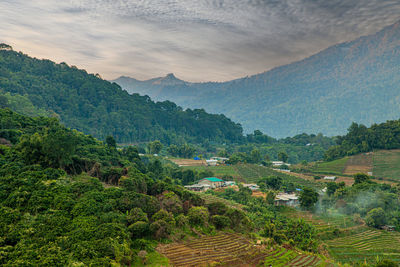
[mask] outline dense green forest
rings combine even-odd
[[[240,125],[234,123],[223,115],[213,115],[206,113],[203,109],[185,110],[169,101],[154,103],[148,96],[130,95],[116,84],[103,80],[97,75],[90,74],[73,66],[69,66],[65,63],[57,64],[49,60],[39,60],[8,49],[0,51],[0,93],[9,103],[9,107],[21,113],[28,115],[48,115],[60,118],[61,122],[67,126],[84,132],[98,138],[102,139],[109,135],[113,135],[119,143],[128,143],[148,141],[158,139],[165,143],[201,142],[205,140],[223,142],[236,142],[242,138],[242,129]]]
[[[331,160],[350,155],[354,155],[363,152],[368,152],[377,149],[395,149],[400,148],[400,120],[392,120],[384,123],[374,124],[369,128],[361,124],[353,123],[348,129],[348,133],[343,136],[338,136],[336,139],[337,145],[331,147],[325,152],[325,160]]]
[[[242,210],[226,206],[222,203],[206,204],[199,196],[180,187],[187,175],[183,169],[170,165],[164,165],[157,159],[139,157],[137,149],[131,146],[121,149],[116,147],[114,138],[109,136],[102,142],[90,136],[64,126],[55,118],[39,117],[35,118],[23,116],[7,109],[0,109],[0,265],[32,266],[45,265],[53,266],[80,265],[110,266],[114,264],[127,266],[140,265],[143,259],[148,263],[163,258],[153,251],[159,241],[178,240],[188,235],[211,234],[219,230],[227,229],[243,233],[257,232],[261,235],[273,237],[279,244],[295,239],[300,249],[315,251],[317,246],[312,227],[304,222],[281,217],[277,208],[262,199],[250,198],[251,192],[243,188],[238,192],[230,192],[232,198],[248,202],[248,207]],[[267,225],[277,225],[273,235],[265,229],[272,229]],[[198,177],[206,174],[190,173]]]

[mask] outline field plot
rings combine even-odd
[[[218,264],[228,266],[240,266],[244,264],[247,264],[255,266],[269,254],[254,246],[254,245],[245,238],[235,234],[219,234],[221,235],[205,237],[191,241],[185,244],[172,244],[158,247],[158,251],[170,259],[171,264],[174,266],[207,266],[213,264]]]
[[[161,245],[156,250],[169,258],[170,262],[173,266],[253,266],[257,266],[263,263],[266,266],[318,266],[321,262],[321,258],[314,256],[301,254],[295,251],[280,247],[266,249],[262,246],[257,246],[242,236],[235,234],[220,234],[218,235],[205,237],[188,242],[185,244],[179,244]]]
[[[205,160],[199,160],[189,159],[173,158],[168,159],[173,162],[179,166],[181,167],[186,166],[205,166],[207,165]]]
[[[387,258],[400,263],[400,234],[396,232],[388,232],[366,227],[362,227],[360,232],[346,236],[327,241],[328,249],[329,252],[334,259],[343,263],[349,263],[351,264],[360,261],[366,261],[370,263],[375,262],[377,255],[381,258]]]
[[[373,153],[373,168],[372,172],[375,177],[388,179],[396,181],[400,180],[400,150],[381,150]]]
[[[344,215],[331,215],[327,214],[323,215],[316,215],[306,211],[300,211],[292,209],[289,209],[285,212],[288,217],[296,218],[300,218],[311,224],[315,227],[319,234],[323,234],[324,232],[331,231],[337,228],[342,229],[355,228],[353,227],[362,226],[354,222],[351,217]]]
[[[185,166],[184,168],[200,171],[209,170],[213,172],[215,176],[220,177],[227,175],[232,176],[234,180],[238,182],[251,183],[255,183],[261,178],[273,175],[277,175],[281,177],[286,181],[291,182],[297,185],[303,186],[307,186],[319,189],[323,187],[323,185],[310,180],[305,179],[284,173],[276,171],[270,168],[253,164],[239,164],[235,165],[231,165],[209,166]]]
[[[374,153],[370,152],[368,153],[364,153],[353,156],[348,159],[345,165],[343,173],[348,175],[352,175],[358,173],[363,173],[367,174],[368,172],[372,172],[373,164],[373,154]]]
[[[262,166],[251,164],[239,164],[234,166],[237,170],[238,173],[240,173],[244,180],[248,183],[253,183],[257,182],[260,178],[267,177],[273,175],[279,176],[287,182],[291,182],[299,186],[305,186],[314,188],[319,189],[325,186],[324,185],[304,178],[296,177],[296,175],[292,175],[288,173],[284,173]]]
[[[344,158],[328,162],[326,162],[318,163],[312,170],[313,173],[330,174],[338,175],[342,175],[344,170],[346,166],[346,164],[349,159],[349,157],[346,157]]]
[[[198,171],[203,171],[208,170],[213,172],[215,176],[221,177],[227,175],[227,176],[231,176],[237,181],[243,181],[243,179],[242,177],[232,165],[221,165],[217,166],[184,166],[184,168],[190,169]]]

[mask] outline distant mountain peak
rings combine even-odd
[[[186,84],[186,82],[177,78],[173,73],[168,73],[165,77],[161,77],[161,78],[155,80],[152,84],[157,85],[173,85]]]

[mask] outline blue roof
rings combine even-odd
[[[208,178],[203,178],[206,180],[213,182],[223,182],[223,180],[215,177],[210,177]]]

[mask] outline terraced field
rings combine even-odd
[[[315,166],[311,171],[316,174],[320,173],[321,174],[327,174],[342,175],[344,170],[346,166],[346,164],[349,158],[347,157],[344,158],[328,162],[324,162],[316,164]]]
[[[207,266],[213,264],[217,264],[229,266],[239,266],[243,264],[250,264],[254,266],[264,259],[268,254],[255,246],[245,238],[239,235],[233,234],[221,234],[219,235],[200,238],[184,244],[175,244],[158,247],[158,251],[170,259],[171,264],[174,266]]]
[[[381,150],[373,153],[373,175],[376,177],[383,178],[395,181],[400,181],[400,150]]]
[[[170,262],[173,266],[229,266],[256,266],[262,263],[266,266],[319,266],[323,261],[319,257],[311,255],[299,254],[298,252],[281,247],[266,249],[262,246],[257,246],[242,236],[235,234],[220,234],[218,235],[205,237],[188,242],[185,244],[178,244],[162,245],[157,248],[157,251],[169,258]]]
[[[328,249],[332,257],[341,262],[350,264],[359,261],[365,261],[371,263],[375,262],[377,256],[390,259],[400,263],[400,233],[388,232],[367,227],[363,227],[361,232],[327,241]]]

